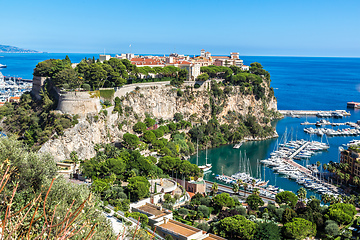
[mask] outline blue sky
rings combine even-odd
[[[103,1],[83,0],[66,0],[58,1],[26,0],[10,1],[1,0],[0,7],[2,23],[0,29],[0,44],[9,45],[49,52],[81,52],[98,53],[104,50],[109,53],[121,53],[130,51],[129,44],[133,53],[145,53],[168,54],[174,51],[185,54],[199,54],[201,47],[214,54],[227,54],[231,51],[237,51],[242,55],[280,55],[303,56],[360,56],[360,1],[356,0],[337,1],[329,0],[304,0],[300,1],[286,0],[282,1],[272,0],[233,1],[227,0],[217,1],[213,0],[149,1],[134,1],[112,0]]]

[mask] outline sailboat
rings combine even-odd
[[[210,162],[208,165],[207,160],[208,160],[207,153],[207,145],[206,147],[206,164],[204,165],[198,166],[200,170],[201,168],[205,174],[205,172],[209,172],[212,167],[212,165]],[[198,162],[198,153],[197,155],[197,164]],[[197,146],[197,150],[198,152],[198,148]]]

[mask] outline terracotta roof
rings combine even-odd
[[[20,97],[12,97],[9,99],[20,99]]]
[[[212,56],[212,58],[219,59],[226,59],[224,58],[229,59],[229,57],[227,56]]]
[[[191,199],[195,194],[195,193],[190,192],[187,192],[189,195]]]
[[[167,223],[159,225],[159,227],[163,228],[176,233],[182,236],[190,237],[192,235],[196,233],[201,231],[202,230],[183,224],[173,220],[169,220]]]
[[[202,240],[226,240],[226,239],[213,234],[208,234],[210,235]]]
[[[206,51],[203,49],[201,49],[201,51]]]
[[[132,58],[131,61],[132,64],[137,65],[161,65],[164,63],[159,60],[160,59],[152,58]]]
[[[162,210],[160,210],[155,206],[151,205],[147,203],[146,204],[138,208],[139,209],[143,211],[153,215],[157,217],[157,216],[164,215],[164,212],[166,215],[166,212]]]

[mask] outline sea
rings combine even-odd
[[[334,122],[355,122],[360,119],[360,110],[346,109],[348,101],[360,101],[360,58],[330,57],[291,57],[269,56],[242,56],[245,66],[253,62],[259,62],[271,75],[271,85],[274,89],[278,104],[278,110],[346,110],[352,115],[341,119],[329,119]],[[238,149],[233,149],[233,145],[224,145],[218,148],[208,149],[208,162],[212,163],[212,171],[204,175],[204,179],[214,181],[217,174],[224,174],[230,176],[240,170],[240,159],[249,159],[252,176],[261,178],[278,187],[295,192],[301,187],[296,182],[274,173],[271,168],[258,167],[258,161],[269,157],[283,137],[285,132],[288,140],[302,139],[329,142],[330,148],[326,151],[317,153],[307,161],[303,160],[297,163],[304,165],[318,162],[324,163],[335,162],[339,161],[339,147],[354,139],[360,139],[360,137],[325,137],[311,136],[303,132],[305,126],[299,124],[304,121],[316,122],[319,118],[307,116],[298,118],[286,117],[280,120],[273,121],[272,123],[280,137],[263,141],[246,142]],[[48,59],[63,59],[67,54],[72,62],[78,62],[85,58],[98,58],[99,54],[61,53],[52,53],[14,54],[0,53],[0,63],[9,66],[5,69],[0,69],[4,76],[20,77],[24,79],[32,79],[33,70],[38,62]],[[206,151],[199,151],[199,165],[205,164]],[[196,154],[190,158],[191,163],[196,163]],[[315,193],[308,190],[308,196],[313,195],[320,197]]]

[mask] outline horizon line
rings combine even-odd
[[[265,55],[257,54],[238,54],[241,56],[248,56],[269,57],[304,57],[325,58],[360,58],[360,56],[324,56],[298,55],[281,55],[263,54]],[[43,51],[39,52],[0,52],[0,54],[94,54],[103,55],[103,53],[97,52],[99,53],[93,52],[50,52]],[[170,54],[158,53],[132,53],[135,55],[164,55],[168,56]],[[178,55],[190,56],[192,55],[199,56],[199,54],[180,54]],[[224,55],[217,54],[211,55],[213,56],[229,56],[225,54],[222,54]],[[122,53],[109,53],[105,55],[113,55],[120,54]]]

